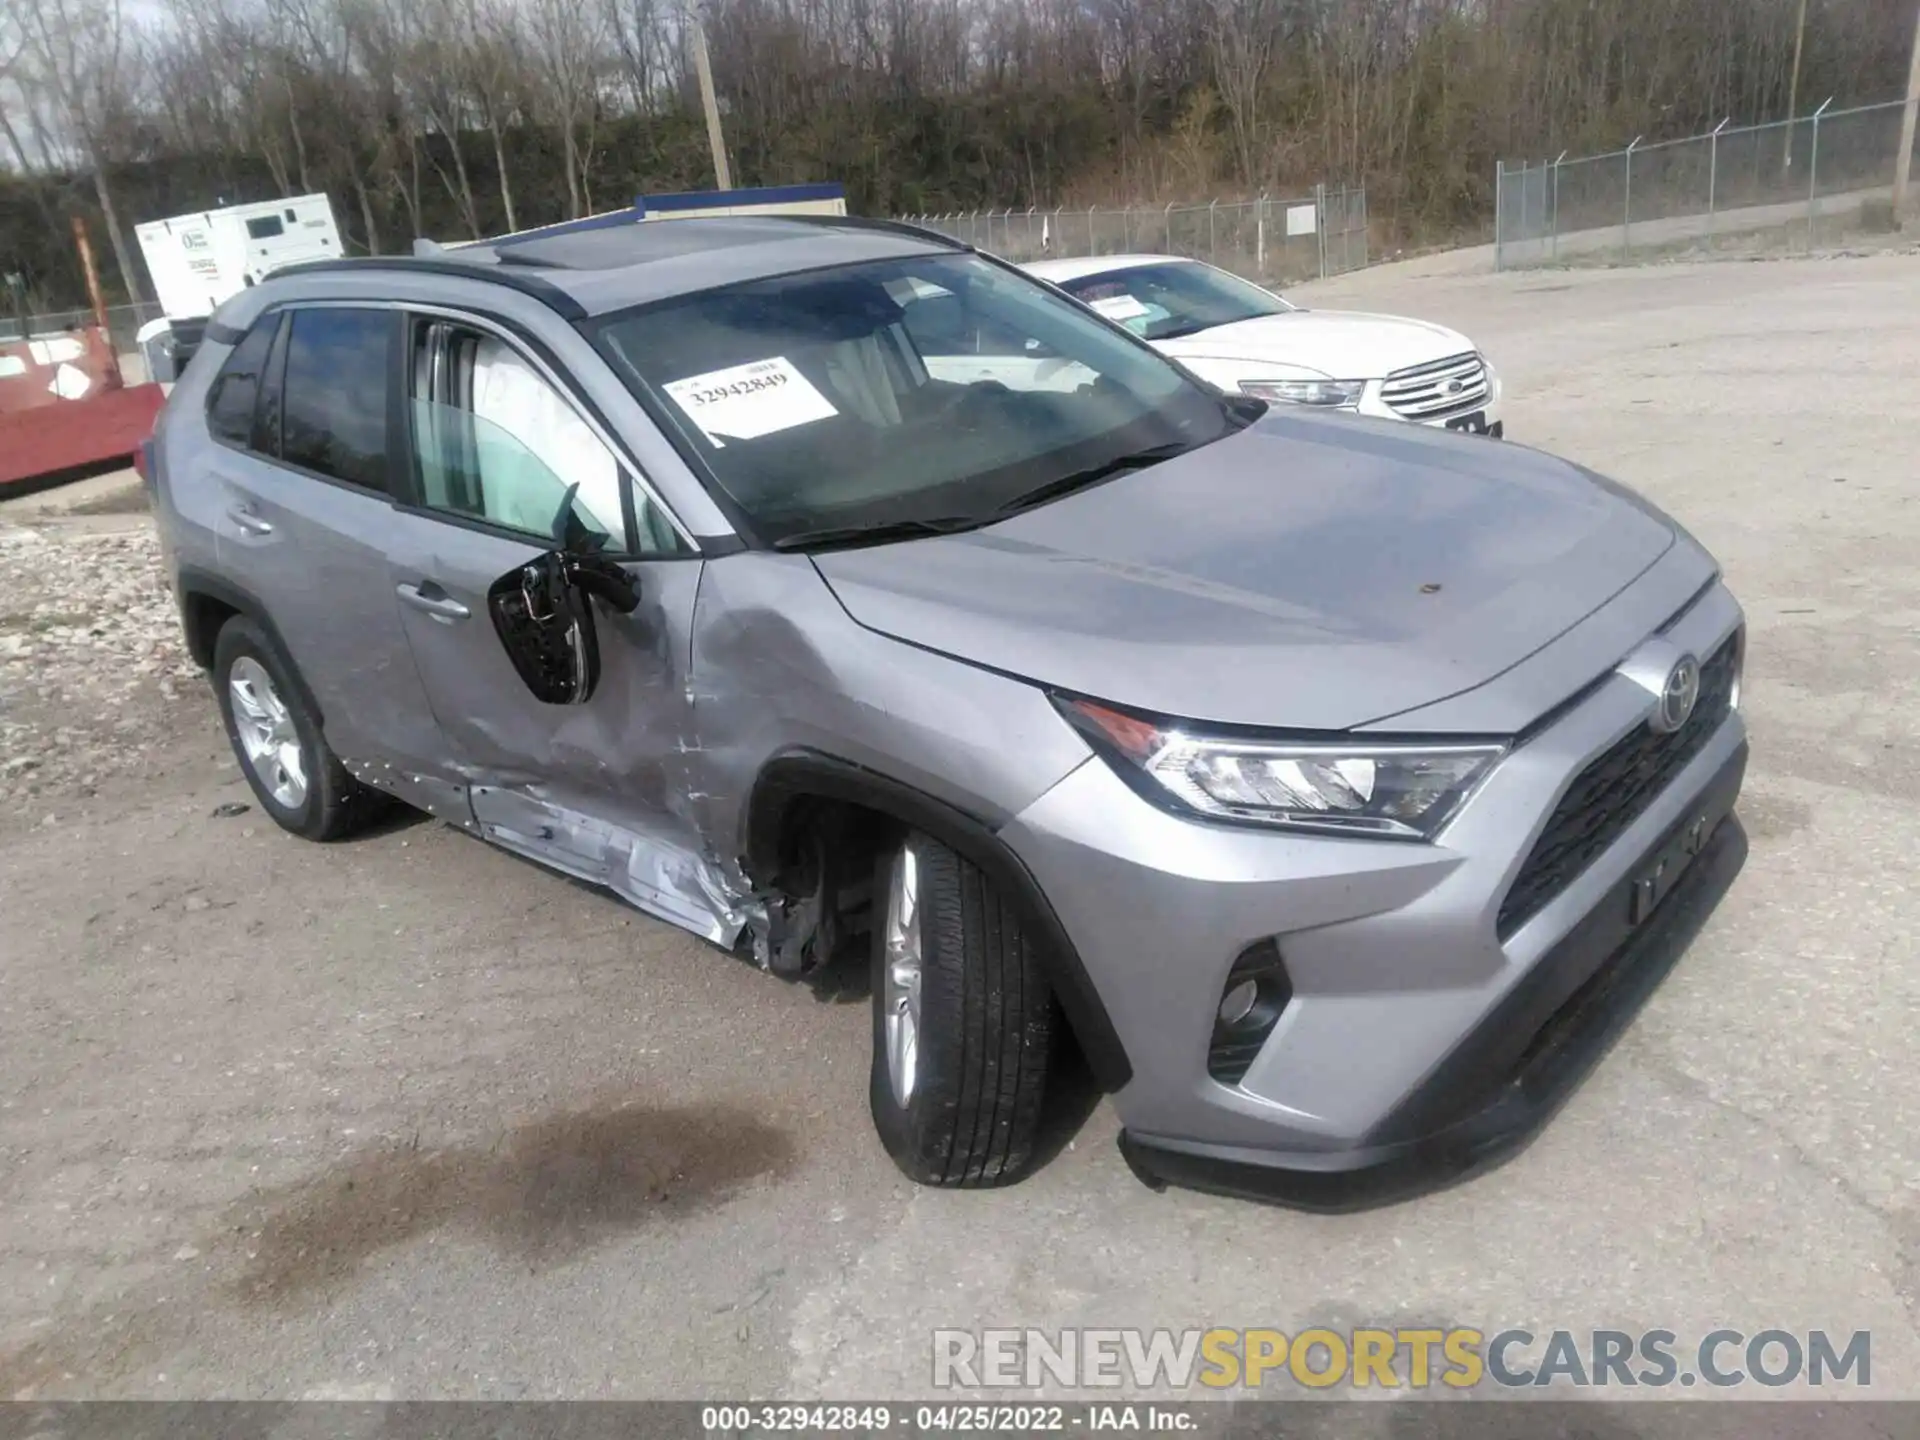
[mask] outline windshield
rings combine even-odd
[[[635,392],[674,427],[763,543],[804,542],[813,532],[930,523],[947,529],[987,523],[1028,497],[1050,497],[1113,472],[1216,440],[1239,423],[1220,398],[1041,285],[972,255],[939,254],[792,274],[725,287],[614,314],[589,327],[598,344]]]
[[[1171,261],[1078,277],[1060,282],[1061,287],[1099,312],[1148,340],[1176,338],[1237,321],[1290,312],[1295,306],[1231,274],[1200,263]]]

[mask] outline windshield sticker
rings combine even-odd
[[[663,390],[714,445],[724,449],[724,439],[753,439],[837,415],[835,407],[784,356],[771,358],[670,382]]]
[[[883,288],[896,303],[903,306],[915,300],[949,297],[953,292],[932,282],[912,277],[897,277],[883,281]]]
[[[1148,308],[1139,300],[1130,294],[1121,294],[1090,301],[1090,308],[1109,319],[1120,322],[1136,319],[1148,314]]]

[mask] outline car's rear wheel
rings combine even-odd
[[[227,733],[244,775],[263,810],[284,829],[310,840],[334,840],[351,834],[386,808],[386,797],[353,780],[330,749],[274,643],[254,621],[239,615],[224,623],[216,639],[212,677]]]
[[[880,859],[876,875],[873,971],[873,1051],[869,1100],[878,1133],[896,1164],[912,1179],[932,1186],[983,1187],[1010,1183],[1024,1176],[1034,1158],[1057,1022],[1055,1003],[1045,980],[1037,936],[1022,913],[977,867],[933,837],[914,831]]]

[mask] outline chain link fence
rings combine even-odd
[[[1272,197],[1182,205],[972,211],[900,217],[1019,264],[1044,259],[1147,252],[1172,254],[1202,260],[1262,282],[1285,283],[1361,269],[1369,263],[1367,206],[1364,188],[1320,188],[1307,196],[1290,199]]]
[[[1631,259],[1702,248],[1736,250],[1798,249],[1839,242],[1863,232],[1892,229],[1890,197],[1902,126],[1904,101],[1835,111],[1828,103],[1805,118],[1745,127],[1722,126],[1707,134],[1654,144],[1635,142],[1619,152],[1538,162],[1499,162],[1496,179],[1496,266],[1506,268]]]

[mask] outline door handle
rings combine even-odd
[[[272,523],[264,519],[245,505],[236,504],[229,507],[227,512],[228,518],[244,531],[257,535],[270,535],[274,530]]]
[[[450,621],[468,618],[470,614],[468,607],[448,596],[433,581],[425,581],[418,585],[402,584],[397,587],[397,593],[403,602],[438,619]]]

